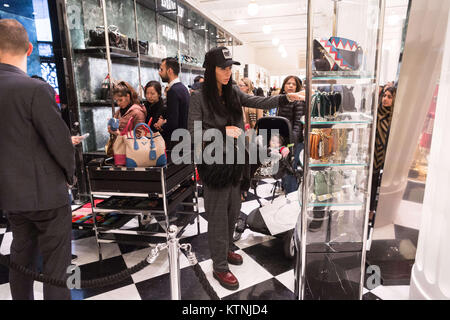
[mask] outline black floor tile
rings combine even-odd
[[[418,240],[419,234],[419,230],[405,227],[397,225],[394,225],[396,238],[398,240],[408,239],[412,242],[415,247],[417,247]]]
[[[223,298],[223,300],[295,300],[295,296],[293,292],[292,292],[281,283],[275,278],[273,278],[238,292],[230,295]]]
[[[287,271],[291,270],[294,266],[294,260],[286,258],[284,254],[283,247],[284,242],[282,238],[277,238],[272,240],[268,241],[243,249],[243,251],[255,260],[269,272],[274,276],[277,276]]]
[[[380,267],[382,285],[386,286],[393,285],[409,285],[410,283],[411,272],[415,259],[415,252],[416,248],[410,239],[385,240],[376,240],[372,241],[371,249],[367,256],[367,263],[370,265],[374,265]],[[411,235],[413,231],[400,228],[399,232],[403,234]]]
[[[73,229],[72,232],[72,240],[77,240],[86,238],[90,237],[95,236],[95,232],[92,230],[85,230]]]
[[[7,267],[0,264],[0,285],[3,284],[8,283],[9,281],[9,269]],[[9,258],[9,255],[5,256]]]
[[[171,300],[170,281],[170,274],[166,274],[141,282],[136,284],[137,289],[143,301],[144,300]],[[180,282],[181,300],[209,300],[211,299],[201,285],[192,268],[190,267],[181,269],[180,274]]]
[[[369,292],[365,294],[364,294],[362,298],[362,300],[382,300],[379,297],[374,294],[370,292]]]
[[[90,280],[99,278],[115,274],[124,270],[127,268],[125,262],[121,256],[117,256],[117,257],[106,259],[100,262],[99,261],[84,265],[80,266],[81,276],[81,280]],[[124,280],[118,283],[99,288],[77,289],[72,289],[72,300],[80,300],[111,291],[119,288],[125,286],[132,284],[133,282],[132,278],[129,277]]]

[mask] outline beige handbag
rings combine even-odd
[[[112,147],[114,155],[114,162],[116,166],[125,166],[126,164],[126,147],[125,140],[129,137],[131,137],[130,130],[131,125],[133,121],[133,117],[131,117],[123,131],[117,136],[114,142]]]
[[[133,137],[123,136],[126,149],[126,166],[131,168],[142,167],[161,167],[167,165],[166,146],[163,137],[158,133],[153,133],[148,125],[144,123],[138,123],[133,130]],[[144,126],[150,134],[139,138],[136,137],[136,129],[141,126]]]

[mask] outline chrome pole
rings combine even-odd
[[[138,68],[138,79],[139,85],[138,83],[139,91],[139,98],[141,99],[143,98],[141,72],[141,56],[139,48],[139,32],[137,14],[137,5],[136,0],[134,0],[134,7],[135,27],[136,38],[137,48]]]
[[[371,136],[371,144],[370,154],[371,154],[369,166],[369,174],[367,191],[366,196],[366,201],[364,225],[362,253],[360,283],[359,299],[362,300],[363,291],[365,274],[366,255],[367,245],[368,230],[370,198],[372,182],[374,150],[375,146],[376,129],[377,121],[377,109],[379,96],[376,90],[375,95],[374,103],[372,107],[373,116],[373,120]],[[381,64],[382,47],[384,31],[385,4],[386,0],[379,0],[379,16],[377,36],[377,46],[375,64],[375,73],[376,71],[375,79],[376,89],[378,88],[379,76]]]
[[[304,172],[302,188],[302,202],[301,207],[300,226],[297,224],[295,232],[296,242],[300,241],[300,251],[297,256],[295,269],[296,285],[295,287],[296,295],[299,300],[303,300],[305,296],[306,270],[306,252],[307,230],[308,193],[309,169],[309,160],[310,156],[309,147],[309,134],[308,134],[304,140]],[[307,44],[306,67],[306,85],[307,83],[306,96],[307,106],[305,114],[305,132],[310,133],[311,127],[310,121],[311,107],[312,73],[312,59],[313,37],[313,16],[312,1],[308,0],[307,5]]]
[[[179,251],[179,243],[177,237],[176,238],[178,229],[175,225],[171,225],[168,229],[168,245],[169,267],[170,274],[171,296],[172,300],[181,300],[180,279]]]
[[[182,61],[181,56],[181,52],[180,27],[179,7],[179,0],[176,0],[176,14],[177,28],[178,46],[178,61],[181,68]]]
[[[110,51],[109,34],[108,32],[109,28],[107,20],[106,1],[107,0],[101,0],[103,15],[104,24],[105,36],[106,54],[109,79],[110,92],[111,100],[112,115],[114,118],[115,111],[114,100],[112,96],[113,88],[112,66],[111,56]]]

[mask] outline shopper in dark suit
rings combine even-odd
[[[163,82],[167,82],[169,88],[167,94],[167,100],[166,119],[161,119],[154,125],[157,129],[161,128],[160,131],[166,142],[167,148],[170,149],[173,144],[170,142],[172,133],[178,128],[187,129],[188,115],[190,96],[188,89],[181,83],[178,76],[180,71],[180,65],[176,58],[167,58],[162,60],[160,67],[159,74]]]
[[[68,186],[73,184],[75,166],[74,151],[69,130],[62,118],[54,97],[54,91],[48,84],[36,79],[32,79],[26,74],[28,57],[34,48],[29,41],[27,33],[23,26],[15,20],[1,19],[0,24],[0,97],[2,113],[0,120],[0,209],[6,211],[13,235],[10,260],[27,268],[36,270],[36,262],[39,250],[43,259],[43,273],[51,277],[63,280],[67,278],[66,271],[71,262],[71,211],[68,202]],[[33,299],[33,280],[11,269],[9,275],[11,292],[13,299]],[[44,299],[70,299],[70,290],[44,284]]]

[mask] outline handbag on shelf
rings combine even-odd
[[[111,24],[108,28],[108,34],[110,46],[126,50],[128,49],[128,37],[120,33],[118,27]],[[105,34],[105,26],[97,26],[95,30],[89,30],[89,35],[88,46],[95,47],[103,47],[106,45]]]
[[[148,41],[143,41],[139,40],[137,43],[135,38],[128,38],[128,47],[130,51],[138,53],[138,46],[140,54],[144,55],[148,55],[149,51],[149,45]]]
[[[328,161],[330,157],[334,155],[335,151],[335,144],[334,139],[331,127],[326,129],[313,129],[310,135],[310,157],[315,160]]]
[[[329,38],[315,39],[313,45],[313,58],[315,71],[358,71],[362,63],[363,51],[356,41],[340,37],[331,37]]]
[[[163,137],[158,133],[153,133],[149,126],[144,123],[138,123],[133,130],[133,138],[127,137],[125,138],[126,154],[126,166],[131,168],[142,167],[161,167],[167,165],[166,146]],[[150,138],[146,135],[139,138],[136,135],[136,129],[142,126],[148,130]]]
[[[313,105],[311,115],[312,118],[317,121],[324,120],[334,120],[340,111],[340,107],[342,100],[342,96],[340,92],[321,92],[319,91],[312,96],[312,103]]]

